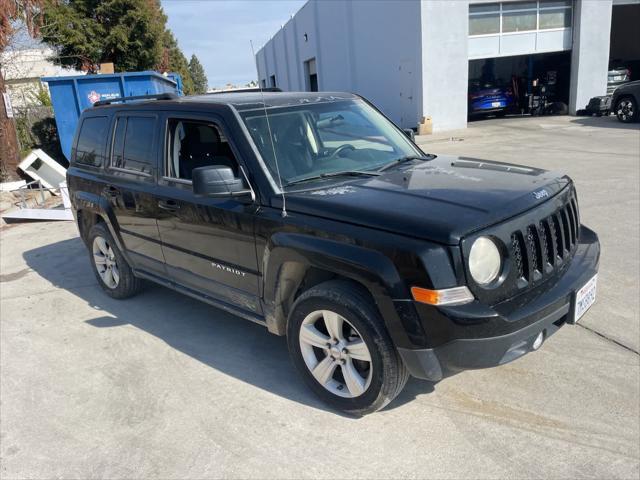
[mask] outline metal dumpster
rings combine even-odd
[[[122,97],[146,95],[164,93],[175,93],[182,96],[181,81],[179,74],[172,73],[167,77],[152,71],[105,74],[63,77],[43,77],[42,80],[48,84],[62,150],[68,161],[70,158],[73,139],[79,116],[83,110],[90,107],[97,101]]]

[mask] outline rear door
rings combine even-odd
[[[170,278],[189,289],[213,298],[234,310],[240,310],[250,314],[260,314],[259,291],[259,275],[256,255],[253,223],[257,205],[250,197],[240,198],[209,198],[197,197],[193,194],[191,180],[191,169],[208,165],[225,165],[231,167],[237,176],[242,175],[236,149],[228,139],[221,119],[214,116],[199,116],[175,114],[169,114],[164,118],[165,142],[163,170],[158,182],[159,187],[158,204],[162,211],[158,220],[167,272]]]
[[[108,170],[110,179],[104,187],[104,194],[112,206],[119,228],[121,238],[134,268],[158,275],[165,276],[164,261],[157,221],[159,210],[155,195],[157,187],[156,182],[158,170],[158,156],[160,152],[158,145],[161,141],[158,131],[159,119],[158,115],[126,111],[115,116],[110,158]]]

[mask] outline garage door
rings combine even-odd
[[[469,59],[475,59],[571,50],[572,44],[572,21],[573,11],[572,0],[540,0],[531,1],[492,3],[471,3],[469,7]]]

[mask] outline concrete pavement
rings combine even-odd
[[[385,410],[358,420],[329,411],[307,390],[289,362],[284,339],[270,335],[261,327],[160,287],[151,286],[134,299],[116,302],[102,293],[91,272],[87,254],[72,223],[23,224],[2,229],[0,243],[0,470],[1,478],[448,478],[637,478],[640,474],[640,358],[633,350],[638,350],[638,252],[640,131],[592,124],[585,119],[557,117],[479,122],[457,135],[465,140],[451,142],[443,137],[428,137],[426,150],[525,163],[567,171],[576,179],[583,221],[597,230],[604,245],[598,301],[581,326],[565,326],[537,352],[497,369],[465,372],[435,385],[411,379],[402,395]]]

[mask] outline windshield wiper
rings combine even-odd
[[[371,171],[351,170],[346,171],[341,171],[324,173],[303,178],[288,182],[283,186],[288,186],[314,180],[327,178],[339,176],[378,176],[381,174],[377,171]]]
[[[428,161],[437,157],[434,155],[430,154],[425,156],[415,155],[410,155],[404,156],[393,161],[383,166],[375,171],[380,172],[385,171],[399,164],[409,161],[415,160],[419,160]]]

